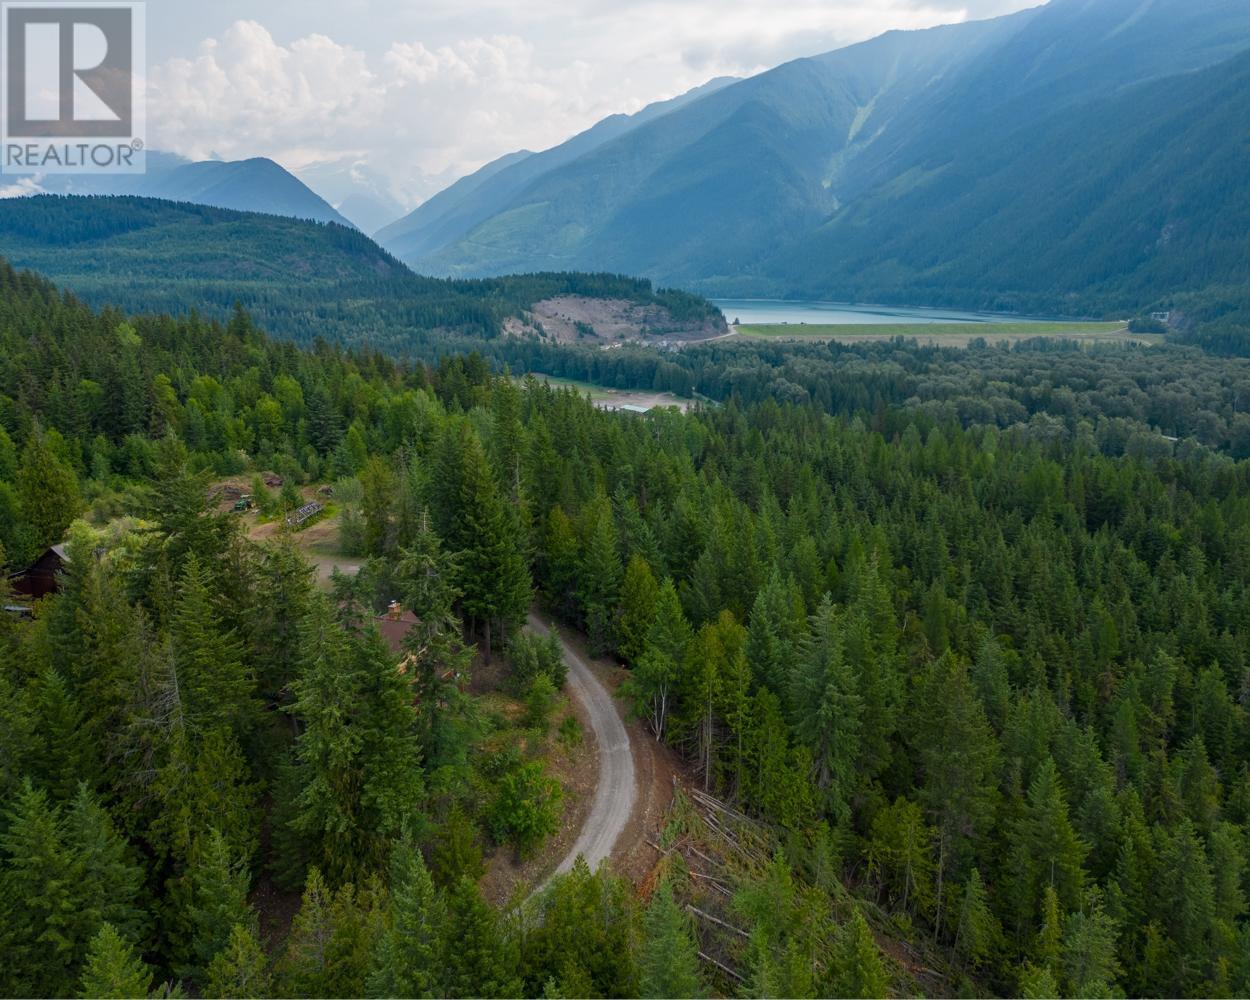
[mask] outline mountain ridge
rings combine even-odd
[[[148,172],[141,174],[46,175],[36,182],[41,193],[69,195],[106,195],[148,197],[238,211],[245,211],[352,226],[349,220],[291,172],[267,157],[251,157],[240,160],[213,159],[196,161],[161,151],[148,151]]]
[[[652,103],[632,115],[614,114],[558,145],[537,153],[522,150],[500,157],[433,196],[412,212],[375,233],[379,242],[403,259],[414,260],[458,237],[465,235],[496,206],[522,191],[546,174],[609,141],[730,84],[732,78],[721,76],[672,99]],[[485,201],[472,201],[486,189]]]
[[[1187,95],[1193,117],[1207,121],[1220,117],[1204,93],[1192,91],[1193,73],[1225,66],[1199,82],[1217,90],[1233,59],[1250,48],[1250,6],[1228,0],[1053,0],[1050,4],[994,19],[884,35],[844,49],[795,61],[715,91],[554,167],[453,242],[417,258],[399,248],[398,256],[423,273],[466,277],[542,267],[624,271],[709,294],[790,296],[989,308],[1104,309],[1139,306],[1183,289],[1179,282],[1125,298],[1103,274],[1075,271],[1055,256],[1046,290],[1003,283],[1011,273],[1027,274],[1036,251],[993,223],[1006,204],[1028,207],[1034,230],[1069,234],[1080,230],[1077,217],[1059,218],[1048,203],[1031,203],[1029,186],[1009,179],[1028,177],[1077,212],[1053,163],[1079,166],[1066,149],[1038,147],[1027,140],[1033,132],[1118,156],[1119,183],[1104,177],[1103,190],[1081,208],[1124,223],[1150,215],[1149,187],[1140,183],[1127,139],[1161,99],[1181,123],[1175,95]],[[981,285],[962,273],[952,287],[959,297],[925,298],[937,281],[916,284],[914,273],[951,276],[939,266],[943,257],[994,260]],[[935,234],[958,194],[963,245]],[[1231,205],[1228,178],[1211,176],[1213,200]],[[1065,114],[1085,123],[1089,135],[1061,128]],[[1239,143],[1248,126],[1226,117],[1225,124]],[[1101,264],[1124,272],[1136,265],[1126,256]],[[895,256],[885,258],[877,233],[884,233]],[[986,164],[995,164],[999,183],[985,181]],[[1087,286],[1109,294],[1075,295]],[[997,264],[1006,254],[1016,271]],[[1033,158],[1008,162],[1007,154]]]

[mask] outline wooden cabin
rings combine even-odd
[[[59,590],[58,576],[68,563],[68,556],[65,544],[58,544],[49,548],[26,569],[10,574],[9,581],[14,597],[24,600],[35,601]]]

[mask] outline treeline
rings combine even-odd
[[[1244,357],[1250,355],[1250,292],[1244,284],[1210,287],[1206,291],[1175,296],[1163,305],[1174,312],[1172,338],[1181,343],[1193,344],[1213,354],[1229,357]]]
[[[502,342],[487,349],[517,371],[538,371],[619,388],[641,388],[749,405],[770,400],[814,405],[835,416],[860,416],[888,435],[917,420],[923,428],[956,422],[965,427],[984,425],[1025,431],[1044,442],[1053,438],[1092,441],[1106,454],[1163,454],[1173,450],[1166,438],[1177,438],[1180,451],[1198,445],[1250,458],[1250,363],[1208,357],[1191,349],[1109,345],[1092,347],[1044,338],[1008,345],[975,344],[967,350],[920,345],[900,338],[891,342],[852,345],[721,341],[664,353],[626,348],[609,352],[557,348],[529,342]]]

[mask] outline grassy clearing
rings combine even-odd
[[[1124,324],[1116,322],[1009,322],[973,324],[942,323],[928,324],[882,324],[832,325],[798,324],[743,325],[735,328],[740,336],[759,339],[835,340],[848,343],[882,340],[901,337],[927,342],[963,346],[978,338],[991,342],[1024,340],[1039,337],[1065,338],[1091,342],[1110,341],[1133,341],[1154,344],[1163,338],[1151,335],[1130,334]]]
[[[544,374],[535,374],[535,378],[548,383],[557,388],[572,388],[583,394],[590,394],[592,398],[596,400],[609,398],[615,394],[615,390],[596,385],[592,383],[568,378],[552,376]]]
[[[614,408],[626,405],[640,406],[646,409],[661,407],[676,407],[684,412],[691,404],[691,400],[682,398],[667,392],[656,392],[641,390],[629,390],[606,387],[579,380],[536,374],[536,378],[543,380],[558,388],[571,388],[583,395],[589,394],[591,399],[596,405],[606,408]]]

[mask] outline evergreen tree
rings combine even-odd
[[[992,820],[996,799],[995,777],[998,767],[998,746],[964,668],[952,654],[946,654],[929,669],[915,690],[911,736],[922,776],[921,801],[938,829],[938,853],[936,870],[937,926],[942,927],[941,909],[947,872],[953,867],[956,873]]]
[[[255,681],[244,663],[242,646],[231,629],[224,629],[214,608],[207,574],[193,552],[186,561],[172,622],[173,645],[180,689],[187,718],[195,728],[212,728],[220,724],[229,725],[240,739],[246,738],[255,723],[257,709],[254,699]]]
[[[73,882],[73,861],[64,843],[58,815],[48,804],[46,793],[32,788],[28,780],[9,808],[5,832],[0,837],[3,865],[0,869],[0,903],[4,917],[0,922],[0,952],[7,956],[2,967],[3,992],[11,996],[68,995],[76,979],[67,970],[76,967],[87,941],[75,941],[73,935],[78,903]]]
[[[509,997],[519,995],[522,990],[517,971],[518,955],[511,938],[505,932],[498,914],[483,898],[475,882],[468,878],[462,878],[447,890],[445,903],[447,924],[446,965],[446,995],[453,997]]]
[[[1117,928],[1104,910],[1095,890],[1090,895],[1083,910],[1072,913],[1066,923],[1063,945],[1063,977],[1069,995],[1079,997],[1103,997],[1115,995],[1113,985],[1121,971],[1116,955]]]
[[[7,812],[4,833],[0,837],[0,952],[6,956],[0,976],[4,991],[12,995],[67,995],[74,992],[88,945],[104,923],[111,923],[128,941],[139,941],[147,931],[146,915],[138,906],[143,877],[108,817],[82,785],[66,814],[49,804],[45,791],[34,789],[27,780]]]
[[[200,739],[184,728],[173,731],[163,749],[163,755],[149,788],[151,819],[146,828],[146,837],[152,849],[182,865],[192,856],[194,843],[210,827],[218,830],[228,843],[231,853],[243,863],[249,862],[258,848],[260,816],[256,801],[258,787],[253,782],[242,750],[232,732],[223,726],[206,732]]]
[[[833,993],[832,977],[836,971],[829,962],[824,967],[825,980],[818,991],[816,956],[827,952],[829,944],[816,929],[821,925],[811,897],[807,897],[795,883],[794,874],[783,852],[777,851],[761,876],[748,882],[733,899],[733,906],[748,922],[750,932],[746,954],[750,995],[807,997]]]
[[[391,901],[386,927],[374,944],[368,981],[370,996],[436,996],[447,995],[449,969],[445,966],[450,950],[459,946],[459,941],[447,940],[447,912],[418,850],[402,842],[396,846],[390,868]]]
[[[210,829],[197,839],[186,874],[169,889],[175,912],[171,925],[172,953],[179,957],[179,975],[202,984],[206,982],[213,959],[229,945],[234,926],[255,927],[256,917],[247,900],[250,883],[250,877],[244,861],[232,855],[228,841],[215,829]]]
[[[403,668],[411,680],[422,746],[431,769],[459,758],[465,750],[468,709],[461,692],[470,670],[472,650],[463,643],[461,623],[453,608],[459,594],[455,584],[457,565],[454,557],[444,552],[428,516],[421,512],[411,548],[403,549],[396,570],[396,580],[402,587],[406,603],[417,619],[403,639],[404,657]]]
[[[617,533],[610,502],[601,494],[589,504],[583,513],[583,542],[581,564],[579,570],[579,601],[589,637],[592,655],[604,655],[612,649],[617,629],[615,617],[620,595],[622,573],[617,548]]]
[[[349,882],[331,894],[317,870],[311,867],[299,911],[293,923],[283,956],[275,969],[274,992],[280,995],[300,997],[315,996],[365,997],[373,950],[383,934],[385,913],[385,892],[374,876],[358,887]]]
[[[297,796],[290,820],[291,829],[309,846],[314,863],[337,882],[356,879],[383,866],[393,842],[411,828],[419,816],[424,793],[419,763],[420,745],[410,686],[374,628],[355,635],[344,632],[324,610],[316,616],[304,643],[311,657],[295,686],[294,712],[304,724],[296,743]]]
[[[29,530],[29,551],[18,554],[22,561],[34,558],[40,548],[61,542],[70,523],[78,514],[82,504],[77,475],[63,458],[63,438],[55,431],[45,431],[36,426],[29,436],[22,452],[16,480],[17,492],[24,524]]]
[[[1024,1000],[1054,1000],[1061,995],[1054,975],[1050,968],[1045,966],[1039,967],[1027,964],[1020,971],[1019,977],[1018,994]]]
[[[93,740],[84,737],[84,728],[87,723],[86,713],[62,676],[53,666],[44,669],[32,686],[33,726],[28,746],[38,750],[30,755],[29,774],[59,802],[72,798],[80,781],[94,788],[99,781],[98,754]]]
[[[900,797],[891,805],[880,810],[873,819],[867,857],[869,872],[883,879],[893,898],[904,912],[910,912],[915,906],[923,913],[928,913],[933,902],[933,884],[935,831],[924,822],[923,812],[918,805]]]
[[[250,661],[255,665],[260,696],[269,704],[287,704],[290,686],[298,675],[303,656],[302,642],[308,617],[314,610],[313,570],[290,535],[282,534],[259,550],[254,571],[254,591],[260,598],[248,603],[246,631]]]
[[[440,826],[431,850],[432,875],[440,888],[446,888],[466,879],[475,885],[485,872],[485,865],[476,827],[462,807],[455,803]]]
[[[1047,885],[1043,891],[1040,923],[1034,944],[1033,952],[1037,963],[1057,975],[1061,954],[1062,935],[1065,923],[1059,903],[1058,894],[1053,886]]]
[[[486,655],[491,655],[493,633],[505,639],[524,619],[531,595],[531,584],[521,545],[520,530],[514,508],[504,504],[476,434],[465,424],[454,442],[459,449],[459,477],[448,531],[444,536],[452,550],[458,553],[463,608],[471,624],[484,626]]]
[[[542,533],[542,543],[539,555],[543,583],[542,592],[545,604],[564,619],[574,620],[576,609],[577,578],[580,546],[574,525],[562,508],[557,506],[549,510]]]
[[[1001,933],[998,923],[989,906],[985,888],[978,869],[974,868],[966,883],[956,931],[955,949],[965,964],[975,969],[985,964],[995,950]]]
[[[128,940],[143,944],[150,930],[150,920],[145,904],[144,870],[136,853],[117,829],[111,815],[84,784],[80,784],[64,815],[64,843],[72,859],[71,876],[76,903],[77,941],[87,940],[103,922],[109,922]]]
[[[1043,888],[1049,886],[1055,889],[1061,907],[1069,910],[1078,906],[1085,880],[1083,862],[1090,848],[1078,838],[1069,821],[1067,809],[1054,760],[1048,757],[1030,786],[1023,814],[1012,836],[1011,870],[1014,884],[1013,892],[1018,931],[1024,933],[1031,929],[1039,911]]]
[[[791,700],[798,735],[812,751],[815,785],[823,795],[827,810],[835,822],[844,824],[850,817],[850,801],[855,781],[854,763],[858,755],[863,706],[855,675],[845,660],[841,626],[830,600],[827,596],[811,619],[809,633],[800,650],[791,685]]]
[[[674,901],[671,884],[665,879],[658,887],[643,917],[643,934],[639,958],[639,996],[646,998],[699,997],[705,994],[692,924],[689,917]]]
[[[751,672],[745,648],[740,648],[728,654],[720,670],[717,687],[714,693],[716,711],[729,731],[721,749],[726,780],[734,795],[740,795],[746,779],[746,743],[751,724]]]
[[[752,725],[744,742],[744,771],[749,779],[744,783],[746,801],[786,829],[797,829],[812,816],[813,794],[810,781],[811,760],[801,747],[792,746],[787,733],[787,727],[776,696],[765,687],[756,691],[751,710]]]
[[[646,650],[636,666],[630,684],[631,693],[649,717],[652,729],[658,739],[663,739],[671,706],[670,702],[679,674],[679,667],[684,660],[692,638],[690,628],[685,618],[676,589],[671,579],[666,579],[660,587],[655,617],[648,635]]]
[[[106,1000],[130,1000],[146,997],[152,984],[153,974],[135,951],[132,945],[120,936],[112,924],[105,922],[92,940],[82,975],[79,996],[86,998],[102,998]]]
[[[832,995],[849,998],[882,998],[888,995],[890,981],[871,931],[860,910],[856,908],[849,919],[839,928],[831,955],[832,977]]]
[[[1213,924],[1216,906],[1214,880],[1203,844],[1192,823],[1186,819],[1167,837],[1160,857],[1159,870],[1160,875],[1155,894],[1157,911],[1165,928],[1171,977],[1165,988],[1178,994],[1198,992],[1210,970]]]
[[[646,643],[660,598],[660,587],[645,560],[635,552],[625,569],[625,576],[621,583],[621,598],[620,615],[616,622],[617,648],[622,658],[631,666],[636,666],[646,650]]]
[[[237,924],[232,927],[225,947],[216,954],[208,966],[205,996],[227,998],[249,998],[269,995],[271,987],[267,967],[267,959],[254,927],[244,924]]]
[[[146,556],[136,575],[138,591],[160,606],[161,614],[168,613],[169,588],[157,583],[173,577],[185,566],[189,556],[195,555],[202,567],[215,568],[223,566],[223,557],[234,540],[237,528],[227,515],[217,512],[209,501],[208,476],[204,471],[192,472],[186,446],[171,434],[158,443],[156,467],[142,513],[151,526],[145,530]]]
[[[583,858],[578,858],[570,872],[556,877],[540,899],[536,924],[526,933],[522,943],[522,965],[526,995],[537,995],[551,979],[558,980],[560,993],[581,996],[614,996],[637,995],[637,972],[634,964],[636,921],[632,890],[604,866],[592,875]]]
[[[392,516],[396,506],[399,486],[390,462],[374,454],[364,462],[363,467],[358,469],[362,490],[362,510],[364,521],[364,545],[366,554],[381,555],[390,552],[396,540],[396,532]],[[351,440],[354,424],[347,440]]]

